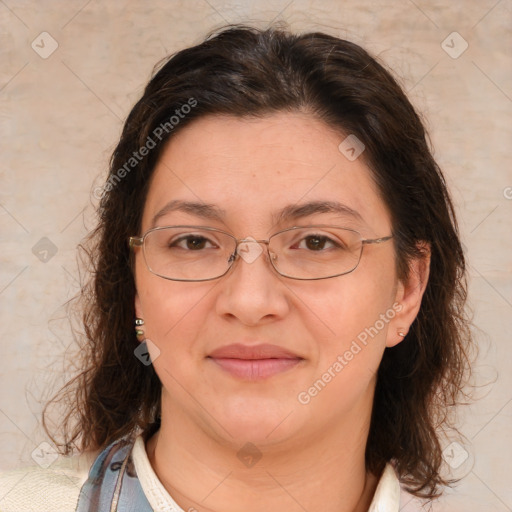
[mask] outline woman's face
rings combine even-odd
[[[163,385],[163,409],[184,417],[215,438],[238,444],[247,440],[261,444],[299,441],[332,427],[369,423],[376,372],[385,348],[401,341],[396,331],[408,328],[414,313],[402,305],[405,287],[397,280],[393,241],[366,245],[359,265],[352,273],[330,279],[302,281],[282,277],[273,270],[265,250],[253,260],[240,258],[226,275],[213,281],[185,282],[166,280],[149,272],[139,249],[136,258],[136,313],[145,320],[145,336],[155,345],[153,365]],[[196,120],[181,131],[166,146],[154,171],[143,214],[142,233],[156,226],[183,225],[209,226],[230,232],[238,238],[268,239],[273,233],[297,225],[329,224],[359,231],[365,240],[391,235],[390,215],[377,190],[362,156],[351,162],[338,147],[345,137],[306,114],[280,113],[256,120],[214,115]],[[165,208],[172,200],[192,204],[178,208]],[[321,207],[322,203],[340,204],[339,211]],[[285,211],[291,214],[278,219],[278,213]]]

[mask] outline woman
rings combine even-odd
[[[54,442],[68,455],[77,447],[83,456],[68,459],[68,481],[60,481],[39,501],[40,509],[145,511],[154,510],[212,511],[293,510],[352,512],[372,510],[399,511],[401,488],[419,497],[434,499],[448,482],[441,476],[442,452],[438,431],[448,407],[457,403],[464,380],[470,336],[465,313],[465,265],[452,204],[441,173],[429,150],[423,125],[413,107],[388,71],[358,45],[320,33],[295,35],[279,30],[230,27],[173,56],[161,66],[127,119],[105,186],[94,193],[101,198],[99,226],[92,235],[93,278],[81,295],[86,304],[83,372],[63,391],[74,398],[62,426],[64,440]],[[23,484],[48,489],[57,472],[37,470]],[[11,499],[24,497],[22,488]]]

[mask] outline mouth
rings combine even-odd
[[[244,380],[256,381],[269,378],[290,370],[298,365],[305,359],[278,346],[265,344],[253,346],[248,346],[239,344],[235,344],[220,348],[211,353],[207,358],[216,364],[220,369],[234,377]]]

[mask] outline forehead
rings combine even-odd
[[[358,220],[369,233],[390,230],[388,211],[378,192],[370,172],[361,156],[352,162],[340,151],[339,145],[347,136],[309,115],[298,113],[279,113],[260,118],[243,118],[228,116],[207,116],[194,121],[176,134],[167,144],[155,168],[149,189],[143,216],[143,228],[148,229],[154,216],[170,201],[185,201],[215,205],[226,219],[226,223],[234,228],[241,226],[265,231],[276,219],[276,211],[310,202],[340,203],[357,212],[362,219]],[[179,213],[181,222],[185,220],[186,213]]]

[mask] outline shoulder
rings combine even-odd
[[[61,457],[49,464],[35,465],[0,473],[0,512],[18,512],[22,511],[53,512],[68,512],[75,510],[81,488],[88,476],[89,470],[97,454],[93,453],[85,453],[69,457]]]

